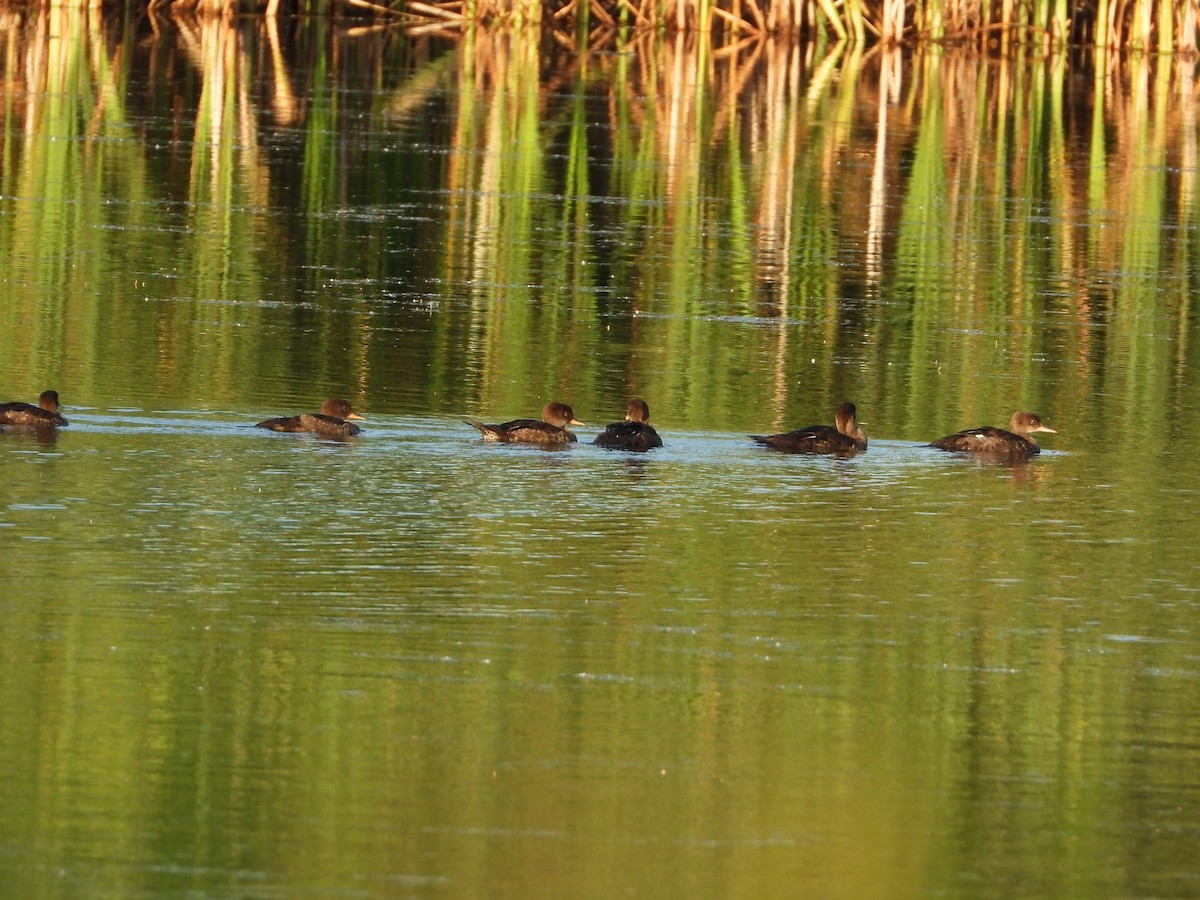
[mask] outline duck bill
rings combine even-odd
[[[346,415],[345,419],[350,419],[365,420],[365,417],[353,412],[351,412]]]
[[[1043,425],[1032,430],[1034,431],[1048,433],[1057,433],[1056,430]]]
[[[586,426],[587,423],[573,418],[566,424],[580,426]]]

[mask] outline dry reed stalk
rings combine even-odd
[[[462,27],[467,20],[463,19],[455,22],[428,22],[405,29],[405,34],[415,37],[426,36],[438,36],[448,38],[461,38]]]
[[[895,0],[883,0],[879,9],[879,26],[876,35],[883,43],[890,45],[898,40],[898,35],[894,34],[895,24],[893,20],[894,14]]]
[[[723,61],[730,57],[735,57],[749,47],[761,47],[763,42],[761,37],[755,36],[750,36],[739,39],[736,43],[724,46],[713,51],[713,61]],[[741,88],[740,83],[744,79],[730,79],[740,84],[735,92],[740,94]]]
[[[1165,55],[1170,54],[1174,44],[1174,20],[1175,16],[1173,0],[1159,0],[1157,22],[1158,20],[1158,53]]]
[[[1135,29],[1133,35],[1135,47],[1139,49],[1149,49],[1151,45],[1152,25],[1151,4],[1150,0],[1136,0],[1135,5],[1134,21]]]
[[[371,11],[379,15],[386,15],[390,16],[403,15],[402,11],[395,10],[388,7],[373,3],[368,0],[343,0],[347,5]]]
[[[735,33],[743,30],[753,34],[759,34],[761,33],[749,23],[729,12],[715,6],[711,8],[711,12],[719,18],[731,25],[734,29]]]
[[[595,53],[604,50],[614,43],[615,37],[615,29],[601,26],[593,30],[588,36],[588,47],[591,52]]]
[[[648,25],[648,21],[643,18],[641,13],[638,8],[634,6],[630,0],[617,0],[616,7],[618,17],[622,9],[633,17],[637,24]]]
[[[1120,39],[1120,34],[1118,22],[1120,21],[1119,12],[1123,6],[1124,0],[1111,0],[1106,5],[1106,17],[1103,28],[1107,39],[1099,46],[1110,47],[1115,46]]]
[[[425,16],[453,21],[462,20],[466,18],[462,13],[441,7],[425,3],[420,0],[409,0],[408,5],[408,11]]]
[[[751,17],[753,18],[756,29],[760,32],[765,31],[766,22],[760,6],[757,0],[745,0],[747,8],[750,12]]]
[[[604,8],[598,0],[590,0],[589,7],[590,13],[607,26],[611,27],[615,25],[615,21],[611,14]]]
[[[1113,27],[1111,31],[1116,40],[1116,47],[1127,43],[1132,37],[1131,31],[1132,27],[1132,17],[1127,18],[1127,10],[1131,8],[1131,0],[1120,0],[1113,8]]]
[[[1179,52],[1187,54],[1194,54],[1197,50],[1197,32],[1198,28],[1196,2],[1189,0],[1183,6],[1180,35],[1177,45]]]
[[[730,6],[727,11],[732,15],[740,19],[744,18],[742,11],[742,5],[741,0],[730,0]]]

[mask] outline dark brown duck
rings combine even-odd
[[[776,435],[750,435],[751,439],[769,448],[780,452],[793,453],[851,455],[867,448],[867,437],[857,423],[856,408],[853,403],[845,402],[840,405],[835,414],[835,426],[815,425]]]
[[[0,404],[0,426],[10,426],[44,428],[67,426],[69,421],[58,412],[60,406],[58,393],[53,390],[47,390],[40,393],[38,406],[17,401]]]
[[[297,433],[313,433],[329,437],[345,437],[359,435],[361,431],[360,427],[347,420],[352,419],[362,420],[363,417],[353,412],[349,402],[339,398],[328,398],[322,404],[320,413],[268,419],[258,423],[254,426],[278,432]]]
[[[1040,453],[1040,447],[1029,435],[1034,432],[1057,433],[1054,429],[1047,427],[1037,414],[1019,411],[1014,413],[1010,421],[1008,430],[987,426],[971,429],[947,436],[931,443],[932,447],[947,451],[962,452],[1009,457],[1029,457]]]
[[[629,400],[625,421],[610,423],[594,440],[594,444],[610,449],[617,449],[635,452],[644,452],[664,445],[657,432],[648,422],[650,414],[648,404],[639,397]]]
[[[533,419],[518,419],[498,424],[486,424],[477,420],[468,419],[463,420],[481,432],[484,442],[528,443],[546,445],[557,445],[577,442],[576,435],[564,426],[587,424],[575,419],[572,408],[565,403],[551,402],[543,408],[541,421]]]

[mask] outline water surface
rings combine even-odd
[[[15,351],[0,355],[5,401],[57,387],[72,425],[53,436],[0,432],[0,646],[9,676],[0,681],[0,881],[19,896],[1193,896],[1200,826],[1200,570],[1192,540],[1200,472],[1187,449],[1196,438],[1191,195],[1196,168],[1190,68],[1136,63],[1113,83],[1068,74],[1062,63],[751,49],[713,61],[679,44],[575,61],[493,37],[459,47],[217,25],[144,37],[50,39],[34,19],[8,44],[27,61],[48,48],[83,68],[22,66],[7,81],[0,191],[0,322]],[[1035,408],[1059,431],[1029,465],[986,465],[924,446],[949,430],[1006,420],[1014,408]],[[840,399],[857,401],[872,446],[851,460],[770,454],[745,436],[829,420]],[[461,419],[529,416],[548,399],[568,400],[588,425],[567,451],[488,445]],[[363,437],[340,443],[253,429],[260,418],[312,410],[336,393],[367,415]],[[646,396],[667,446],[641,457],[588,444],[634,393]]]

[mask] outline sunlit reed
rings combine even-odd
[[[797,35],[863,44],[938,41],[1006,51],[1011,46],[1031,45],[1047,49],[1068,44],[1146,50],[1162,53],[1193,51],[1197,44],[1196,8],[1186,0],[1153,3],[1148,0],[1102,0],[1098,8],[1069,4],[1064,0],[1039,0],[1029,3],[1000,0],[979,4],[956,0],[753,0],[560,0],[551,0],[543,10],[529,0],[443,0],[410,0],[403,10],[425,22],[423,28],[459,28],[468,22],[549,23],[563,42],[576,46],[609,39],[614,26],[658,32],[693,31],[711,35],[721,44],[748,36]]]
[[[1197,7],[1188,0],[1100,0],[1095,4],[1072,4],[1064,0],[988,0],[982,4],[965,0],[543,0],[264,0],[153,0],[145,5],[156,15],[166,10],[221,17],[260,12],[272,17],[291,13],[352,15],[386,24],[404,24],[417,33],[457,33],[476,24],[524,27],[547,25],[557,41],[572,47],[603,46],[613,41],[615,30],[653,33],[692,32],[709,35],[718,46],[750,36],[790,36],[889,45],[899,43],[935,41],[1005,52],[1012,46],[1057,47],[1068,45],[1168,53],[1194,51],[1197,46]],[[93,0],[54,2],[85,9]]]

